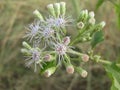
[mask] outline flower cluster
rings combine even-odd
[[[94,12],[89,12],[86,10],[81,11],[78,20],[77,19],[78,23],[76,25],[77,28],[79,33],[78,34],[76,38],[72,41],[71,38],[71,36],[67,36],[66,34],[67,30],[66,27],[68,27],[71,25],[73,25],[74,21],[71,17],[65,15],[66,11],[66,3],[64,2],[59,2],[61,3],[56,3],[47,5],[48,10],[49,12],[49,16],[47,17],[42,16],[42,14],[37,10],[36,9],[33,13],[37,18],[37,20],[35,21],[26,28],[27,29],[26,34],[24,37],[28,39],[29,43],[29,45],[27,42],[23,41],[22,45],[23,43],[24,48],[21,49],[21,51],[26,57],[26,66],[29,67],[33,65],[34,63],[34,70],[35,72],[38,71],[37,67],[41,73],[47,77],[51,76],[62,63],[66,68],[67,73],[69,74],[73,74],[74,72],[75,71],[79,73],[82,77],[86,77],[88,72],[81,67],[79,66],[76,66],[73,59],[75,58],[71,56],[77,55],[78,59],[78,61],[83,62],[88,62],[89,60],[89,55],[82,53],[79,52],[75,50],[74,49],[73,45],[82,41],[90,41],[94,33],[95,32],[100,30],[104,27],[105,23],[103,22],[102,22],[99,24],[95,25],[95,23]],[[30,46],[30,44],[33,44],[33,46]]]

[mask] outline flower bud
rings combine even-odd
[[[91,40],[92,38],[93,37],[88,37],[87,40]]]
[[[94,18],[90,18],[88,22],[92,25],[96,24],[95,23],[95,18],[93,17]]]
[[[81,57],[83,62],[88,62],[89,60],[89,56],[87,54],[83,54],[82,57]]]
[[[88,10],[83,10],[80,12],[79,21],[83,21],[83,22],[87,20],[88,16]]]
[[[60,14],[60,3],[56,3],[54,4],[56,15],[58,18]]]
[[[80,67],[76,67],[76,71],[84,78],[87,77],[88,74],[86,70],[85,70]]]
[[[89,16],[90,18],[94,18],[95,15],[93,11],[91,11],[90,13],[89,11]]]
[[[25,54],[29,53],[27,49],[21,49],[21,52]]]
[[[50,77],[51,76],[51,72],[48,70],[47,69],[44,73],[45,78],[46,77]]]
[[[52,55],[49,54],[45,55],[44,59],[46,60],[44,61],[49,61],[47,62],[51,61],[51,56]]]
[[[102,56],[96,55],[95,54],[94,59],[97,63],[98,61],[99,63],[99,61],[101,57]]]
[[[88,9],[84,10],[86,17],[88,14],[88,10],[86,10]]]
[[[79,22],[78,24],[77,22],[77,26],[80,30],[81,29],[84,27],[84,23],[83,22]]]
[[[83,78],[87,77],[88,73],[87,71],[83,70],[81,74],[81,75]]]
[[[63,40],[63,44],[68,45],[70,42],[70,37],[66,36]]]
[[[66,3],[64,2],[60,2],[61,14],[64,15],[65,15],[66,9]]]
[[[70,65],[66,67],[66,70],[68,74],[73,74],[74,72],[74,67],[71,65]]]
[[[55,17],[56,17],[55,12],[53,5],[54,4],[50,4],[48,5],[47,6],[47,7],[50,13]]]
[[[49,69],[45,70],[44,75],[45,77],[49,77],[55,72],[56,68],[57,67],[50,67],[52,68],[47,68]]]
[[[31,47],[27,42],[23,41],[22,44],[25,48],[30,49],[31,49]]]
[[[103,20],[100,24],[101,27],[103,28],[106,24]]]
[[[40,20],[44,20],[42,15],[41,14],[38,10],[34,10],[36,11],[33,11],[33,14],[37,16]]]
[[[86,38],[82,38],[83,43],[84,41],[88,41],[87,40]]]

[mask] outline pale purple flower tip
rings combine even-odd
[[[68,74],[73,74],[74,72],[74,68],[71,64],[70,66],[67,66],[66,70]]]
[[[87,54],[83,54],[82,57],[82,61],[84,62],[88,62],[89,60],[89,56]]]
[[[37,38],[38,33],[39,35],[39,31],[40,27],[38,22],[37,24],[30,24],[28,28],[27,27],[28,31],[26,33],[25,37],[26,37],[31,40],[29,41],[31,41],[35,38]]]
[[[53,36],[54,32],[54,30],[50,28],[45,28],[42,33],[43,33],[44,38],[49,38]]]
[[[70,42],[70,37],[66,36],[63,40],[63,44],[68,45]]]
[[[51,56],[52,55],[48,54],[44,56],[45,61],[51,61]]]
[[[55,51],[60,55],[64,55],[66,53],[67,47],[63,44],[57,44],[55,48]]]

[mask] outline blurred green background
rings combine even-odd
[[[25,67],[23,55],[20,52],[21,46],[22,48],[21,44],[23,40],[23,36],[25,31],[25,26],[26,26],[33,21],[35,17],[33,16],[32,12],[36,9],[38,9],[44,16],[46,13],[46,5],[50,3],[54,3],[60,1],[65,1],[67,4],[67,15],[72,14],[72,15],[75,19],[81,9],[87,9],[90,11],[95,11],[96,16],[96,20],[100,22],[104,20],[106,22],[106,26],[104,29],[105,38],[104,42],[103,42],[96,47],[95,52],[99,54],[105,59],[118,62],[120,61],[120,38],[119,19],[118,21],[119,14],[116,13],[116,11],[115,7],[113,3],[109,2],[109,0],[0,0],[0,90],[110,90],[110,87],[111,83],[104,70],[101,65],[93,64],[95,65],[89,65],[89,73],[88,77],[84,79],[82,78],[78,75],[77,74],[71,75],[66,74],[65,68],[61,69],[57,70],[57,71],[54,75],[49,78],[45,78],[36,73],[31,69]],[[102,3],[98,3],[98,1],[105,1],[99,8],[100,9],[96,9],[96,5],[98,6],[97,7]],[[74,30],[70,30],[70,33],[74,33]],[[120,2],[119,0],[113,0],[116,2]]]

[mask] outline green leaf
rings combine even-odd
[[[91,43],[92,48],[93,48],[99,43],[104,40],[104,38],[103,31],[98,31],[94,33],[92,38]]]
[[[106,65],[104,66],[106,71],[107,71],[107,72],[109,76],[112,81],[112,83],[111,90],[120,90],[120,68],[114,64],[110,65]]]
[[[117,18],[118,26],[120,29],[120,4],[116,4],[114,5],[115,7]]]
[[[111,89],[112,90],[119,90],[113,85],[115,84],[112,84]]]
[[[97,4],[96,5],[96,10],[98,10],[100,6],[104,3],[105,0],[98,0]]]

